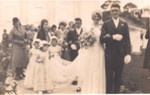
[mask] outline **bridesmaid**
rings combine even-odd
[[[40,26],[39,31],[36,36],[36,37],[33,38],[37,38],[41,40],[46,40],[44,41],[50,42],[50,38],[51,36],[48,29],[49,28],[48,23],[49,22],[45,19],[44,18],[41,22]]]
[[[56,25],[52,25],[50,33],[51,33],[51,36],[56,36],[57,26]]]
[[[59,23],[58,31],[56,33],[56,37],[58,37],[58,39],[61,44],[62,49],[62,53],[61,58],[62,58],[69,61],[71,60],[69,51],[68,47],[67,38],[68,29],[67,31],[66,26],[67,25],[65,21],[64,23],[63,21]]]

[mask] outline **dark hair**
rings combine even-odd
[[[70,24],[75,22],[72,21],[71,20],[68,24],[70,25]]]
[[[66,25],[66,22],[63,22],[63,21],[59,23],[59,25],[58,29],[60,29],[60,26],[62,26],[66,27],[67,23]]]
[[[41,22],[39,32],[38,30],[37,38],[38,38],[42,40],[46,40],[46,35],[44,31],[45,31],[43,27],[44,23],[48,23],[49,22],[45,19],[44,18]]]
[[[56,28],[57,26],[56,25],[52,25],[51,29],[52,28]]]
[[[19,21],[20,20],[16,17],[15,17],[12,19],[13,25]]]
[[[82,24],[82,22],[81,18],[77,18],[73,19],[76,21],[80,21]]]
[[[4,29],[4,33],[5,32],[8,30]]]
[[[44,30],[43,27],[44,23],[48,23],[49,22],[45,19],[44,18],[41,22],[40,27],[40,29]]]
[[[38,30],[36,27],[34,31],[37,32]]]
[[[112,3],[111,8],[114,7],[116,7],[120,9],[120,5],[118,4],[113,4]]]

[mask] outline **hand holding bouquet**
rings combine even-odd
[[[45,59],[44,57],[38,56],[37,57],[35,61],[38,63],[44,63]]]
[[[86,49],[93,46],[93,45],[97,40],[95,35],[93,31],[91,30],[90,32],[86,32],[82,34],[79,38],[79,43],[80,41],[81,48],[85,48]]]

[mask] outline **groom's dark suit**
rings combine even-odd
[[[78,55],[78,51],[80,48],[80,47],[78,39],[81,34],[82,34],[83,30],[81,27],[81,30],[79,34],[77,32],[75,28],[73,31],[69,31],[67,36],[67,40],[69,44],[69,47],[71,59],[72,62]],[[77,48],[76,50],[73,50],[71,47],[72,44],[75,44]]]
[[[131,49],[129,33],[128,27],[127,23],[120,20],[119,19],[118,27],[116,27],[114,22],[113,19],[111,19],[103,23],[102,30],[100,39],[101,43],[104,43],[106,48],[105,49],[105,53],[106,75],[106,92],[109,93],[119,93],[120,88],[121,84],[122,75],[124,64],[124,57],[131,54]],[[116,34],[121,34],[123,37],[121,41],[117,41],[113,39],[113,35],[115,35]],[[107,37],[105,36],[109,34],[111,36]]]

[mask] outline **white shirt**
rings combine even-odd
[[[112,18],[114,23],[117,29],[119,22],[119,18],[116,19]]]
[[[76,27],[76,30],[78,34],[79,35],[81,31],[81,28],[77,29]]]

